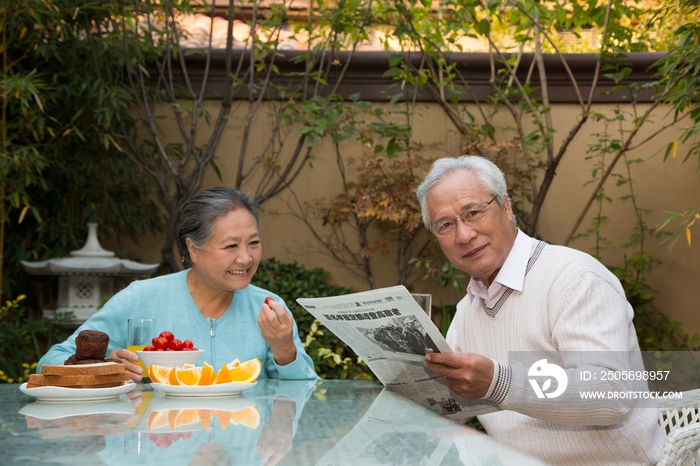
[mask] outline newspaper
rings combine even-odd
[[[428,370],[423,364],[424,356],[431,352],[453,352],[442,335],[425,312],[411,296],[410,292],[402,285],[358,293],[332,297],[314,298],[298,298],[297,302],[349,346],[366,362],[368,366],[386,388],[438,413],[461,422],[476,415],[496,411],[500,409],[494,403],[484,400],[463,398],[451,391],[447,379]]]

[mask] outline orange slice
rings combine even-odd
[[[168,367],[161,366],[155,365],[150,365],[148,370],[148,374],[152,382],[165,384],[169,384],[169,374],[172,368]]]
[[[213,418],[215,413],[214,410],[208,409],[198,409],[198,414],[200,421],[202,424],[205,430],[208,430],[210,426],[211,421]]]
[[[222,430],[225,430],[229,423],[231,415],[231,412],[227,411],[216,410],[216,415]]]
[[[229,372],[231,377],[231,381],[246,383],[252,383],[258,378],[261,372],[262,366],[261,362],[257,357],[232,368],[229,368]]]
[[[239,359],[237,358],[231,362],[227,364],[226,363],[226,367],[229,369],[232,369],[239,366],[241,364]]]
[[[231,413],[231,421],[245,426],[253,429],[257,429],[261,423],[261,415],[256,406],[252,406],[241,410]]]
[[[164,427],[168,425],[168,411],[149,411],[147,419],[147,425],[149,430],[156,430],[160,428]]]
[[[176,369],[178,368],[172,367],[170,371],[168,377],[169,384],[174,385],[181,385],[177,377]]]
[[[201,372],[199,380],[197,384],[201,386],[206,385],[213,385],[216,375],[212,366],[205,362],[204,363],[202,369],[201,367]]]
[[[168,422],[172,430],[174,430],[176,426],[176,422],[177,418],[181,411],[180,409],[173,409],[165,411],[167,413],[168,417]]]
[[[199,415],[197,409],[182,409],[178,414],[175,420],[174,428],[195,424],[199,424],[200,420]]]
[[[219,371],[213,381],[213,384],[218,384],[229,383],[233,381],[231,377],[231,374],[228,368],[224,365]]]
[[[187,368],[174,368],[175,376],[177,380],[179,385],[193,386],[198,384],[200,377],[201,373],[201,369],[195,366]]]

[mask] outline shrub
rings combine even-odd
[[[295,318],[299,331],[299,336],[306,351],[313,360],[317,374],[324,379],[376,379],[368,367],[351,349],[296,302],[296,298],[335,296],[352,293],[357,290],[327,283],[330,273],[320,268],[308,270],[297,263],[283,263],[272,258],[262,261],[252,283],[279,295],[285,302]]]
[[[67,336],[66,332],[53,324],[54,320],[44,319],[35,319],[30,316],[27,308],[19,303],[25,299],[26,295],[20,295],[16,299],[7,301],[0,309],[0,368],[0,383],[21,383],[27,381],[30,373],[33,373],[39,359],[43,353],[41,341],[50,345],[56,342],[65,340]]]

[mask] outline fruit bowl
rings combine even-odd
[[[204,352],[204,350],[197,350],[195,351],[135,351],[147,369],[151,365],[157,365],[167,367],[182,367],[185,363],[196,364]]]

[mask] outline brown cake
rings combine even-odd
[[[103,332],[92,330],[82,330],[75,339],[76,345],[76,357],[80,360],[88,359],[99,360],[104,360],[109,342],[109,336]]]
[[[93,364],[109,362],[121,363],[121,361],[117,359],[81,359],[76,356],[78,355],[73,354],[63,363],[66,365],[78,365]]]

